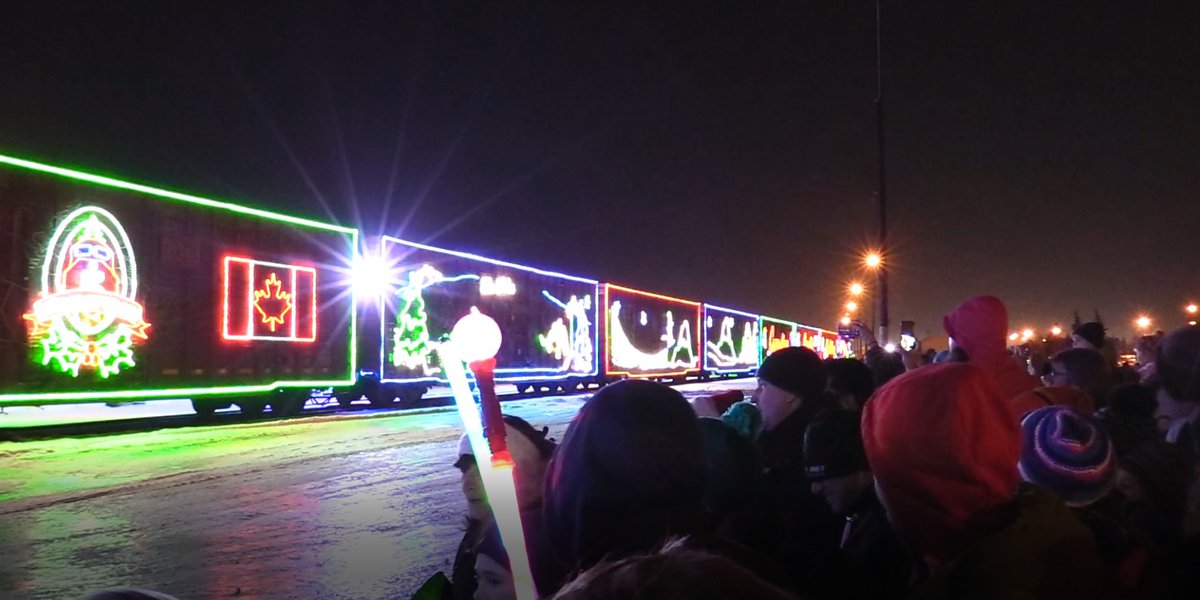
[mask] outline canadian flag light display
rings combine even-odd
[[[226,256],[223,267],[223,338],[229,340],[252,340],[298,342],[313,342],[316,338],[316,272],[315,268],[254,260],[242,257]]]

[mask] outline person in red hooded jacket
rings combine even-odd
[[[1113,589],[1093,536],[1057,495],[1033,486],[1018,490],[1021,431],[1011,407],[982,370],[970,364],[946,363],[909,371],[879,390],[865,406],[862,422],[863,442],[880,500],[894,529],[924,558],[932,573],[910,593],[915,598],[1107,598]]]
[[[990,377],[998,390],[1006,400],[1039,387],[1041,383],[1026,371],[1007,351],[1008,319],[1006,308],[998,298],[991,296],[977,296],[966,300],[953,309],[943,320],[944,329],[950,337],[951,353],[958,362],[969,362],[977,366]]]

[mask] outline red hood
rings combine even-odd
[[[995,530],[998,514],[1013,501],[1019,478],[1017,468],[1020,452],[1020,428],[1009,404],[983,372],[970,364],[952,363],[919,368],[894,379],[878,391],[866,405],[862,420],[863,440],[879,494],[896,529],[925,554],[942,561],[950,560],[968,545]]]
[[[998,389],[1006,399],[1039,387],[1039,381],[1027,373],[1009,355],[1007,350],[1008,320],[1007,310],[1001,300],[992,296],[976,296],[963,302],[944,317],[943,324],[947,333],[966,353],[971,361],[989,374]]]
[[[966,300],[953,309],[943,320],[945,330],[955,343],[966,351],[971,361],[984,365],[991,364],[1007,356],[1006,336],[1008,335],[1008,316],[1005,306],[998,298],[991,296],[977,296]]]

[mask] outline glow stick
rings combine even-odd
[[[486,493],[498,526],[503,544],[509,555],[512,576],[517,596],[520,600],[537,600],[537,594],[534,586],[516,493],[513,462],[507,451],[493,456],[483,430],[483,425],[467,380],[466,371],[453,342],[442,342],[436,349],[454,396],[456,405],[479,468]],[[498,427],[504,427],[502,420]]]

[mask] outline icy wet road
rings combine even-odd
[[[118,585],[144,586],[187,598],[408,598],[429,575],[448,568],[461,533],[463,507],[453,455],[461,429],[456,412],[443,410],[414,413],[355,413],[281,421],[164,430],[108,436],[0,444],[0,580],[0,598],[73,598],[95,589]],[[505,402],[505,411],[551,429],[551,435],[559,439],[586,396],[569,396]],[[679,386],[689,396],[730,388],[750,389],[753,380]]]

